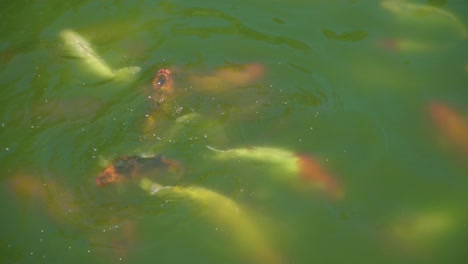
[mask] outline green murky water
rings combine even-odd
[[[0,175],[2,218],[0,230],[0,263],[108,263],[115,260],[124,263],[274,263],[466,263],[468,236],[468,161],[466,149],[468,114],[468,55],[466,31],[468,4],[463,1],[297,1],[101,1],[18,1],[1,4],[0,83],[2,89],[0,123]],[[242,213],[224,212],[218,197],[201,204],[194,198],[150,196],[134,182],[98,189],[94,180],[108,161],[122,155],[162,154],[181,163],[186,173],[179,179],[165,179],[163,174],[153,178],[154,182],[191,188],[195,186],[216,192],[233,202]],[[342,199],[330,199],[323,188],[302,188],[298,174],[283,182],[280,166],[235,158],[225,161],[216,160],[208,146],[218,149],[269,147],[309,156],[342,186]],[[92,76],[78,59],[66,55],[59,34],[65,29],[72,29],[91,42],[101,57],[114,69],[135,66],[141,67],[139,74],[130,81],[104,81]],[[248,84],[228,90],[201,92],[192,87],[190,74],[209,74],[223,66],[249,63],[263,64],[265,75]],[[143,126],[152,110],[148,102],[153,76],[163,67],[176,69],[175,88],[180,95],[170,102],[167,113],[150,132],[143,132]],[[443,102],[461,117],[451,122],[433,122],[428,107],[434,102]],[[15,180],[26,176],[43,185],[32,193],[27,183],[14,185]],[[177,124],[177,118],[195,113],[200,115],[193,121]],[[439,7],[425,9],[412,3]]]

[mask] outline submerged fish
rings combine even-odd
[[[264,76],[265,70],[264,66],[260,64],[256,63],[247,64],[238,66],[230,66],[221,68],[216,71],[212,74],[204,75],[194,75],[190,76],[190,81],[194,86],[196,90],[204,92],[216,92],[225,91],[234,88],[248,85],[252,84],[257,80]]]
[[[378,45],[388,50],[399,52],[430,52],[442,48],[442,46],[429,43],[423,41],[419,41],[407,39],[389,38],[378,41]]]
[[[117,159],[100,173],[96,179],[96,184],[101,187],[111,184],[123,182],[123,181],[140,177],[149,174],[159,174],[157,175],[174,173],[179,177],[182,171],[181,166],[178,162],[168,159],[160,155],[149,157],[131,156],[124,156]]]
[[[387,246],[394,248],[402,252],[416,256],[422,256],[426,257],[434,251],[439,249],[445,245],[450,245],[450,241],[456,241],[457,235],[462,228],[465,219],[463,215],[464,210],[459,210],[455,211],[447,208],[445,209],[434,209],[416,212],[416,210],[402,213],[393,217],[393,219],[376,232],[378,236]]]
[[[468,154],[468,121],[458,112],[452,107],[445,103],[436,101],[429,103],[428,107],[428,111],[431,118],[439,130],[441,134],[455,146],[459,148],[463,153]]]
[[[323,169],[321,165],[311,157],[306,155],[298,154],[280,148],[262,147],[243,148],[224,150],[219,150],[209,147],[211,149],[215,151],[214,158],[223,160],[232,159],[246,159],[259,161],[268,164],[274,165],[271,169],[274,174],[278,174],[284,179],[290,181],[294,184],[302,183],[301,179],[308,183],[321,188],[329,195],[335,199],[340,199],[343,195],[342,187],[336,179]],[[300,176],[299,179],[295,176]]]
[[[282,263],[277,253],[273,250],[268,242],[261,233],[244,210],[236,203],[232,200],[214,191],[205,188],[193,186],[188,187],[172,186],[163,186],[153,182],[145,178],[140,181],[140,186],[143,190],[147,191],[149,195],[155,195],[159,197],[165,197],[187,199],[195,202],[197,206],[201,206],[207,214],[208,219],[218,225],[225,226],[226,229],[230,230],[229,234],[242,250],[252,257],[255,263]]]
[[[111,248],[112,256],[105,256],[114,259],[114,253],[119,257],[128,257],[129,253],[133,252],[135,248],[135,227],[133,222],[129,219],[123,219],[116,214],[116,216],[110,215],[96,224],[96,217],[93,212],[83,200],[83,199],[73,192],[73,188],[68,188],[50,179],[43,182],[40,178],[27,175],[18,175],[8,180],[9,188],[13,193],[13,200],[19,200],[19,202],[39,209],[45,213],[47,217],[55,223],[70,229],[70,228],[78,230],[82,234],[87,236],[92,245],[96,246],[96,239],[100,240],[100,244],[104,244]],[[107,227],[103,231],[102,227],[103,225]]]
[[[60,36],[64,42],[65,47],[70,56],[80,59],[84,65],[85,71],[89,71],[91,73],[95,76],[104,80],[112,79],[117,77],[124,80],[130,80],[134,78],[136,74],[140,71],[140,67],[136,66],[128,67],[113,71],[110,66],[100,57],[92,47],[90,43],[84,39],[84,38],[74,31],[69,29],[67,29],[60,32]]]
[[[455,29],[462,38],[468,38],[468,31],[464,24],[458,17],[451,13],[447,11],[437,7],[428,5],[412,3],[410,2],[398,0],[385,0],[381,2],[381,6],[385,9],[395,14],[401,19],[414,21],[431,28],[431,25],[427,23],[436,23],[438,27],[437,28],[444,24],[451,27]]]

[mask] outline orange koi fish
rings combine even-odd
[[[439,130],[442,135],[450,141],[453,145],[457,146],[460,150],[466,154],[468,154],[468,124],[467,119],[463,117],[453,108],[445,103],[435,101],[437,102],[431,102],[428,106],[429,114],[431,118]]]
[[[336,199],[341,199],[344,195],[342,187],[340,183],[331,175],[326,171],[323,168],[317,161],[312,158],[308,156],[298,154],[295,156],[299,159],[297,161],[299,169],[299,175],[305,180],[321,186],[325,190],[327,194]]]
[[[153,88],[156,90],[161,90],[162,92],[169,93],[173,93],[173,89],[174,84],[172,76],[172,71],[168,69],[164,68],[163,68],[159,70],[155,76],[155,77],[152,82]]]
[[[198,90],[205,91],[221,91],[225,89],[230,89],[236,87],[243,86],[251,84],[264,76],[265,70],[263,65],[256,63],[248,64],[237,67],[230,67],[222,68],[214,72],[213,74],[204,76],[196,75],[191,76],[190,80]]]

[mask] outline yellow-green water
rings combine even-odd
[[[394,12],[379,1],[341,0],[331,1],[101,1],[19,1],[1,3],[0,62],[0,178],[2,218],[0,229],[0,263],[7,263],[149,263],[249,263],[277,261],[283,263],[466,263],[468,236],[468,157],[440,132],[428,114],[427,107],[431,102],[440,101],[455,108],[466,124],[468,120],[468,43],[462,29],[468,24],[468,4],[463,1],[399,1],[440,7],[433,17],[420,13]],[[216,192],[237,204],[248,217],[238,221],[249,222],[245,240],[255,232],[272,252],[269,257],[255,257],[256,242],[239,245],[241,235],[234,233],[230,222],[212,221],[220,212],[206,211],[220,206],[201,206],[187,199],[150,196],[134,182],[111,188],[97,188],[94,179],[103,168],[103,162],[124,155],[143,154],[162,154],[183,164],[186,172],[182,178],[167,184],[201,188]],[[342,199],[330,199],[318,188],[302,188],[279,179],[272,168],[256,161],[216,160],[207,146],[222,150],[259,146],[282,149],[311,156],[342,185],[344,192]],[[65,55],[59,35],[63,29],[73,29],[91,42],[103,59],[114,69],[138,65],[142,70],[135,80],[101,82],[89,77],[78,60]],[[188,75],[192,72],[211,73],[223,65],[260,62],[265,68],[265,76],[251,85],[230,91],[213,93],[193,91]],[[185,92],[171,104],[173,110],[151,134],[141,131],[150,111],[147,98],[154,75],[162,67],[178,69],[175,88]],[[43,199],[31,193],[16,193],[11,183],[25,175],[49,186]],[[178,125],[175,118],[197,112],[197,122]]]

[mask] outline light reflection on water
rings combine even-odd
[[[231,199],[248,212],[249,218],[283,262],[317,262],[338,263],[359,260],[372,263],[460,261],[465,256],[462,246],[466,241],[466,148],[466,71],[466,38],[457,34],[466,7],[458,3],[449,3],[443,8],[458,18],[447,22],[442,12],[434,22],[443,24],[442,29],[427,28],[416,19],[406,19],[385,9],[376,2],[371,4],[358,1],[272,2],[257,1],[225,3],[131,2],[83,1],[73,6],[61,3],[55,10],[48,6],[23,4],[16,18],[5,16],[6,24],[13,25],[0,44],[2,99],[0,155],[5,223],[1,229],[0,247],[3,263],[86,261],[94,263],[115,261],[142,262],[157,259],[163,262],[217,262],[222,258],[234,263],[250,261],[249,254],[233,240],[231,226],[207,221],[216,213],[194,205],[194,201],[147,196],[134,182],[101,189],[96,187],[95,178],[109,162],[123,155],[162,154],[183,164],[185,169],[184,177],[171,182],[163,177],[152,179],[181,187],[200,186],[219,193]],[[208,146],[224,150],[241,148],[272,147],[312,156],[331,175],[339,180],[346,192],[341,201],[330,200],[317,188],[292,187],[276,178],[280,167],[239,158],[225,162],[214,161]],[[113,70],[137,64],[142,70],[133,82],[97,81],[84,74],[78,59],[67,57],[58,34],[65,28],[74,29],[88,39]],[[198,90],[192,75],[208,75],[221,66],[260,62],[265,69],[265,77],[234,91],[215,92]],[[151,132],[141,132],[151,111],[151,81],[158,69],[174,68],[177,96]],[[443,102],[433,116],[427,110],[429,102]]]

